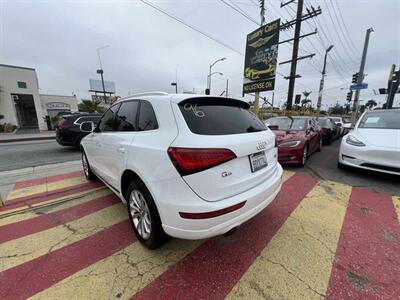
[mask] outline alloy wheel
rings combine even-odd
[[[132,190],[129,200],[130,215],[134,226],[138,234],[145,240],[149,239],[151,234],[152,226],[150,213],[145,199],[142,193],[138,190]]]

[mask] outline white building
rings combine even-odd
[[[37,75],[35,69],[23,67],[6,65],[0,64],[0,114],[4,116],[4,119],[0,120],[1,123],[10,123],[20,128],[37,128],[41,130],[47,130],[47,124],[45,120],[45,116],[56,116],[58,112],[63,111],[73,112],[78,111],[76,96],[43,95],[39,94],[39,87]]]

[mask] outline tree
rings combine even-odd
[[[90,113],[99,112],[97,113],[102,113],[106,110],[105,109],[102,105],[101,107],[101,101],[99,100],[93,100],[95,101],[89,100],[82,100],[82,102],[78,104],[78,108],[80,112],[81,111]]]
[[[377,102],[375,100],[371,99],[370,101],[369,99],[365,105],[366,108],[370,110],[374,107],[377,106]]]

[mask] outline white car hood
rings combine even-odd
[[[368,145],[372,145],[378,147],[382,147],[387,148],[396,149],[400,151],[400,129],[376,129],[358,128],[357,133],[363,142]]]

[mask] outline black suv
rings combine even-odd
[[[56,127],[56,139],[59,144],[65,146],[73,146],[78,147],[82,138],[88,134],[80,131],[80,125],[82,122],[89,121],[93,122],[96,125],[102,115],[100,114],[75,114],[73,115],[64,115],[61,120]]]

